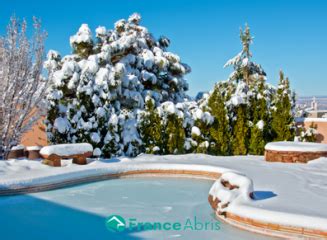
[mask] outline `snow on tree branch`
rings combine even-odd
[[[33,18],[33,26],[34,32],[32,37],[28,40],[27,33],[27,24],[25,20],[21,21],[15,17],[11,17],[10,22],[7,28],[7,35],[0,38],[0,95],[1,99],[0,104],[0,154],[7,153],[13,145],[17,144],[23,132],[30,128],[33,123],[39,119],[40,111],[39,105],[44,95],[46,86],[46,82],[42,77],[42,73],[44,50],[44,42],[47,35],[41,28],[41,23],[37,18]]]

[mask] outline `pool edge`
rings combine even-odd
[[[80,184],[120,178],[129,177],[140,175],[147,175],[151,174],[152,176],[173,175],[184,177],[192,177],[196,176],[202,178],[217,180],[222,174],[214,171],[194,170],[163,169],[146,169],[144,170],[132,170],[116,173],[109,173],[72,179],[50,184],[42,184],[33,186],[16,188],[14,189],[0,189],[0,196],[16,195],[33,193],[37,192],[46,191],[68,187]],[[234,227],[251,232],[268,236],[290,239],[298,238],[305,239],[327,239],[327,232],[319,230],[294,227],[268,223],[264,223],[250,218],[244,218],[235,214],[227,212],[225,216],[221,216],[215,210],[215,214],[218,219]]]

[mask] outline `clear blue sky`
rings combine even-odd
[[[46,1],[10,0],[2,0],[0,10],[0,35],[4,32],[10,16],[14,13],[19,17],[25,17],[30,23],[33,15],[42,19],[43,25],[49,34],[46,44],[47,49],[54,49],[59,51],[62,55],[70,53],[69,36],[73,35],[82,23],[88,23],[93,31],[99,24],[111,29],[115,21],[122,18],[127,18],[132,12],[139,12],[142,16],[142,24],[147,27],[157,37],[164,35],[170,38],[171,42],[170,51],[175,52],[180,55],[183,61],[192,67],[192,73],[187,76],[190,87],[189,95],[194,95],[199,91],[203,91],[211,89],[215,82],[226,79],[232,70],[223,68],[224,63],[240,51],[241,46],[239,40],[239,27],[248,23],[255,38],[252,50],[254,61],[261,64],[268,75],[268,82],[276,85],[278,78],[278,71],[282,68],[291,81],[291,87],[301,96],[316,95],[327,95],[327,0],[248,0],[244,1],[238,0],[229,1],[225,0],[166,0],[162,1],[138,0],[113,1],[109,0],[102,1],[92,0],[85,1],[61,0]]]

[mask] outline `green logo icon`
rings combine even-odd
[[[112,215],[107,218],[105,223],[108,230],[112,231],[113,232],[121,232],[125,230],[126,226],[126,224],[124,218],[118,215]]]

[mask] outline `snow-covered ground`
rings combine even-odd
[[[248,216],[259,220],[272,222],[279,221],[285,222],[291,225],[318,228],[322,230],[327,230],[327,210],[326,206],[327,198],[327,158],[322,158],[312,161],[307,164],[299,164],[275,163],[265,162],[263,157],[249,156],[218,157],[199,154],[190,154],[186,155],[163,156],[143,155],[133,159],[123,158],[95,161],[83,166],[71,164],[68,160],[64,167],[56,168],[43,165],[37,161],[20,160],[0,161],[0,189],[16,188],[22,186],[31,186],[44,183],[54,183],[64,180],[78,178],[86,176],[108,173],[117,173],[132,170],[155,169],[177,169],[198,170],[215,171],[220,172],[235,171],[243,173],[253,181],[256,200],[240,204],[239,207],[235,206],[230,209],[243,216]]]

